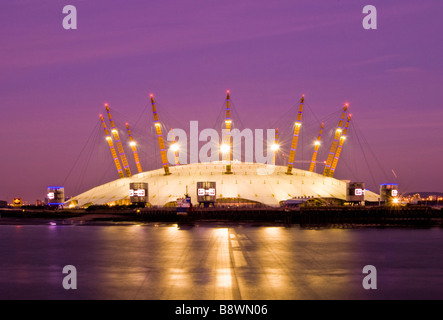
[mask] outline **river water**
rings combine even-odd
[[[236,299],[263,299],[282,300],[305,299],[443,299],[443,228],[421,229],[338,229],[306,230],[296,227],[244,224],[202,224],[183,228],[173,224],[111,225],[0,225],[0,299],[184,299],[188,300]],[[67,265],[75,266],[77,289],[66,290],[63,286],[63,267]],[[365,264],[376,267],[376,289],[364,289],[362,283],[365,276],[362,271]]]

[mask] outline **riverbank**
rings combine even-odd
[[[243,207],[229,208],[194,208],[186,214],[177,214],[176,208],[129,208],[125,207],[111,208],[102,207],[94,209],[62,209],[58,210],[38,209],[0,209],[0,224],[18,225],[35,224],[78,225],[104,224],[108,225],[121,224],[135,224],[153,222],[158,222],[187,224],[202,221],[210,223],[221,222],[245,222],[268,223],[291,225],[295,224],[305,228],[319,228],[323,227],[336,228],[369,227],[422,227],[443,226],[443,210],[424,206],[415,207],[305,207],[289,209],[279,208],[247,208]]]

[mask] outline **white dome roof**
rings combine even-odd
[[[68,203],[75,201],[79,207],[91,204],[100,205],[122,200],[129,199],[129,184],[133,182],[148,182],[149,203],[155,206],[162,206],[183,196],[186,192],[186,185],[193,204],[197,204],[197,193],[196,186],[199,181],[216,181],[216,198],[239,198],[254,201],[272,206],[279,206],[281,201],[298,197],[331,198],[346,199],[346,181],[339,180],[334,178],[326,177],[320,174],[294,168],[291,175],[286,174],[287,166],[274,166],[256,163],[240,163],[232,162],[232,174],[224,174],[225,166],[224,162],[214,162],[212,163],[203,163],[175,166],[170,167],[171,175],[165,176],[163,168],[137,174],[127,178],[122,178],[93,188],[70,199]],[[365,201],[378,201],[379,195],[367,190],[365,194]]]

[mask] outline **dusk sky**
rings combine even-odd
[[[102,128],[97,126],[99,113],[105,114],[103,103],[108,102],[120,122],[131,121],[138,124],[134,133],[149,129],[153,121],[148,98],[152,92],[158,100],[161,120],[178,119],[188,127],[190,120],[199,120],[202,129],[214,124],[223,105],[226,89],[230,90],[234,106],[245,128],[269,128],[293,107],[296,115],[300,94],[305,94],[309,109],[320,119],[340,110],[345,102],[349,102],[353,119],[388,177],[379,174],[380,166],[374,162],[373,171],[378,183],[397,182],[401,192],[428,191],[443,192],[443,40],[443,2],[434,0],[413,1],[401,0],[284,0],[264,1],[260,0],[130,1],[58,1],[7,0],[0,2],[0,200],[11,201],[13,197],[20,197],[31,203],[44,199],[47,185],[65,185],[67,195],[72,195],[81,175],[69,174],[92,132],[97,129],[100,135],[97,149],[107,152],[101,161],[92,153],[90,163],[102,162],[102,167],[114,169]],[[369,4],[377,7],[377,30],[365,30],[362,25],[364,6]],[[62,25],[64,5],[74,5],[77,9],[77,30],[65,30]],[[86,177],[90,186],[119,178],[114,170],[100,172],[100,178]],[[342,164],[338,179],[354,179]],[[77,161],[83,167],[89,155],[83,153]],[[147,170],[161,167],[143,159]],[[329,148],[329,142],[325,142],[324,150]],[[338,115],[331,123],[338,123]]]

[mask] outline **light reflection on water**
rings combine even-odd
[[[214,227],[209,224],[184,228],[175,224],[151,225],[97,226],[67,226],[33,225],[15,226],[0,225],[0,257],[0,299],[25,299],[29,298],[50,299],[295,299],[381,299],[404,298],[443,299],[443,229],[436,228],[423,230],[402,229],[304,230],[299,228],[242,226]],[[376,265],[378,274],[378,290],[369,291],[362,289],[362,267],[368,264]],[[78,273],[78,288],[75,292],[64,290],[61,285],[63,278],[62,267],[69,264],[76,266]]]

